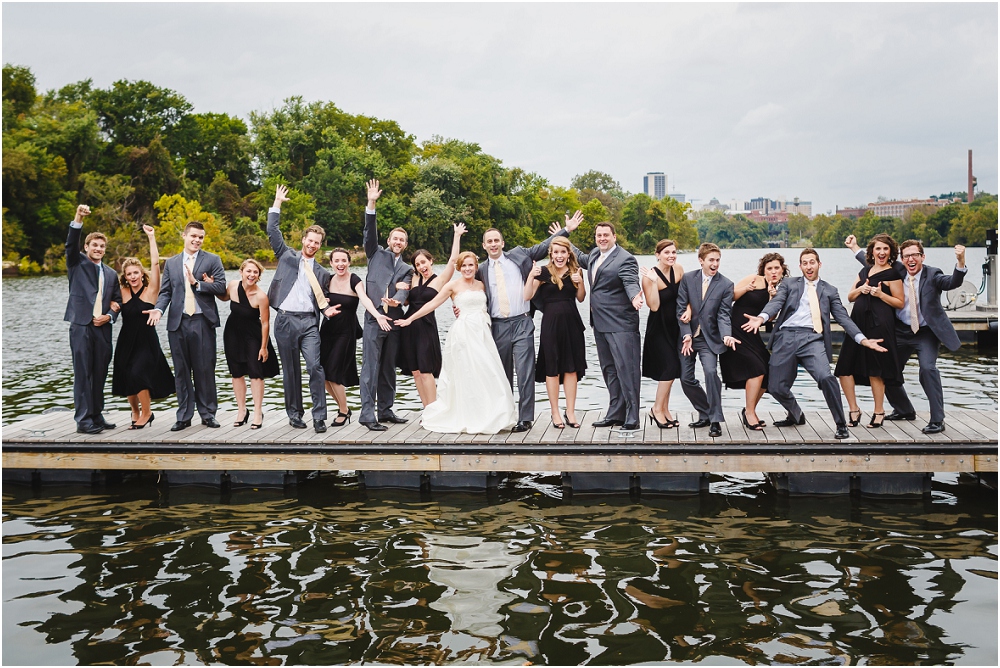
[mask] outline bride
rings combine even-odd
[[[458,318],[450,329],[442,353],[442,369],[438,383],[437,399],[423,409],[422,428],[432,432],[494,434],[515,424],[517,417],[511,388],[492,337],[483,283],[475,278],[478,262],[474,253],[467,251],[459,255],[455,263],[462,277],[445,284],[437,296],[412,315],[395,323],[404,328],[414,320],[430,313],[451,296],[460,311]]]

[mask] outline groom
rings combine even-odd
[[[511,432],[523,432],[530,429],[534,418],[534,373],[535,361],[534,338],[534,323],[529,312],[529,303],[523,299],[524,287],[533,263],[545,257],[551,242],[556,236],[567,236],[582,223],[582,213],[578,210],[573,217],[566,216],[565,229],[553,222],[549,229],[551,237],[528,249],[518,246],[504,252],[504,238],[498,229],[490,228],[483,235],[483,247],[488,253],[488,260],[479,267],[476,278],[484,283],[487,299],[487,307],[491,320],[491,331],[507,377],[512,387],[515,369],[518,381],[519,409],[518,419]]]

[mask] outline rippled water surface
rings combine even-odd
[[[325,479],[312,480],[294,492],[247,490],[220,498],[218,491],[155,487],[151,480],[131,482],[106,495],[64,488],[38,493],[7,485],[3,497],[3,663],[249,664],[413,663],[612,664],[655,662],[854,664],[997,664],[997,526],[995,493],[959,484],[954,476],[936,477],[934,494],[925,500],[882,502],[848,497],[784,499],[768,494],[758,478],[717,478],[709,494],[631,502],[628,497],[560,500],[552,479],[529,476],[491,496],[451,494],[433,498],[399,492],[364,493]]]

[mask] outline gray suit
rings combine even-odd
[[[681,340],[697,331],[699,335],[692,339],[693,354],[680,356],[682,373],[681,378],[682,388],[686,396],[698,412],[700,421],[707,418],[712,422],[724,422],[724,417],[721,404],[722,384],[717,371],[718,357],[727,349],[722,339],[731,333],[731,314],[734,292],[734,283],[717,272],[710,280],[704,298],[701,293],[703,270],[685,273],[678,286],[677,309],[676,313],[679,320],[689,304],[693,311],[690,323],[680,322]],[[702,388],[695,375],[695,355],[700,360],[705,377],[707,393]]]
[[[492,261],[488,259],[478,266],[477,279],[484,283],[487,299],[487,310],[491,315],[491,332],[512,390],[515,370],[518,381],[519,413],[518,422],[532,422],[535,416],[535,391],[534,376],[535,370],[534,323],[530,312],[508,318],[492,317],[493,309],[491,283],[494,279]],[[545,258],[552,240],[557,236],[569,236],[564,228],[539,244],[526,249],[519,246],[503,252],[504,258],[517,266],[521,276],[520,284],[506,287],[509,293],[521,294],[534,262]]]
[[[226,278],[220,258],[216,255],[199,249],[191,272],[198,282],[192,289],[201,312],[191,316],[184,313],[185,289],[184,252],[165,260],[156,307],[162,313],[170,306],[167,316],[168,340],[175,371],[175,388],[178,400],[177,421],[190,421],[196,405],[202,419],[214,418],[217,408],[217,394],[215,377],[216,357],[216,329],[220,323],[215,297],[224,293],[226,288]],[[215,282],[204,282],[199,277],[207,272]],[[192,374],[195,381],[192,389]]]
[[[363,359],[360,383],[361,409],[360,422],[371,423],[376,421],[376,402],[379,421],[391,415],[396,385],[395,362],[399,344],[399,329],[394,323],[390,332],[382,330],[373,316],[366,311],[363,330]],[[380,300],[387,296],[402,303],[407,300],[409,290],[397,290],[396,283],[403,282],[409,285],[413,269],[390,250],[381,246],[378,242],[376,214],[365,213],[363,241],[365,252],[368,259],[368,271],[366,279],[366,293],[378,308],[382,308]],[[391,321],[404,318],[401,305],[384,311]]]
[[[268,291],[269,303],[277,312],[274,322],[274,334],[281,363],[286,415],[290,418],[301,419],[304,414],[302,397],[300,352],[306,364],[312,403],[312,420],[323,420],[327,418],[325,378],[321,357],[319,323],[322,316],[314,295],[310,292],[311,311],[303,312],[282,311],[280,307],[298,280],[302,252],[287,247],[279,227],[280,215],[276,210],[269,210],[267,226],[268,237],[278,263]],[[319,263],[318,257],[313,257],[312,270],[325,295],[328,288],[331,276]]]
[[[71,225],[65,246],[66,261],[70,292],[65,313],[64,320],[70,323],[70,343],[74,373],[74,418],[80,427],[87,428],[103,424],[104,389],[112,353],[112,324],[118,316],[111,308],[111,303],[116,302],[121,305],[122,298],[116,272],[105,264],[95,265],[80,249],[81,227],[75,227]],[[112,321],[99,327],[93,326],[93,310],[101,274],[104,280],[101,314],[110,314]]]
[[[951,276],[946,276],[941,269],[924,264],[919,275],[918,309],[926,323],[915,332],[897,317],[902,310],[897,310],[895,331],[900,374],[912,355],[917,353],[919,368],[919,381],[928,400],[930,411],[930,422],[944,422],[944,399],[940,374],[936,365],[940,347],[942,343],[951,351],[959,350],[961,343],[953,325],[941,305],[941,292],[960,287],[963,283],[967,272],[956,267]],[[914,408],[903,386],[886,384],[885,394],[894,409],[902,413],[915,413]],[[894,266],[903,278],[903,291],[908,291],[908,273],[903,263],[897,262]],[[866,264],[865,249],[855,254],[859,262]]]
[[[768,391],[788,412],[790,417],[798,421],[803,413],[790,391],[796,377],[798,365],[802,365],[818,383],[837,426],[846,425],[839,385],[829,366],[832,361],[832,337],[830,327],[831,316],[845,329],[845,335],[855,338],[861,333],[842,304],[837,289],[823,280],[818,280],[816,288],[823,329],[822,335],[809,328],[783,328],[784,323],[799,308],[806,282],[803,276],[785,279],[780,283],[776,294],[762,310],[771,321],[778,315],[768,344],[771,349]]]
[[[590,301],[591,323],[594,330],[599,360],[609,396],[609,407],[605,415],[605,420],[621,420],[628,424],[639,424],[639,394],[641,379],[639,321],[638,314],[631,301],[640,291],[637,259],[618,245],[608,255],[599,269],[594,271],[600,257],[600,248],[594,248],[588,256],[578,251],[578,263],[587,270],[591,287]]]

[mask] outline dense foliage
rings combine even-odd
[[[436,136],[420,143],[393,121],[351,114],[328,102],[306,102],[300,96],[287,99],[276,109],[251,113],[248,122],[224,113],[196,113],[182,94],[144,81],[117,81],[106,89],[94,88],[90,79],[40,94],[30,69],[6,64],[3,69],[3,259],[19,262],[23,271],[61,269],[62,246],[76,203],[85,202],[93,208],[84,231],[100,230],[109,236],[109,258],[145,254],[144,222],[159,227],[161,247],[167,256],[180,245],[178,233],[186,220],[199,219],[207,226],[206,248],[219,253],[228,268],[250,255],[266,261],[272,257],[263,229],[276,182],[291,186],[291,201],[283,207],[282,230],[295,245],[301,230],[316,222],[328,230],[327,246],[360,246],[366,179],[379,178],[385,193],[379,203],[380,236],[399,225],[410,233],[410,249],[425,248],[441,258],[450,244],[452,223],[463,222],[470,228],[462,247],[480,251],[481,233],[491,226],[501,230],[509,246],[535,243],[545,237],[549,224],[580,208],[586,218],[571,240],[583,249],[592,248],[594,224],[608,219],[616,224],[620,243],[634,252],[649,253],[660,238],[671,237],[683,248],[694,248],[702,239],[728,246],[763,246],[786,231],[719,214],[691,220],[689,204],[629,194],[610,175],[592,170],[574,178],[569,188],[554,185],[536,174],[505,166],[474,143]],[[980,206],[945,208],[931,216],[911,217],[908,229],[926,231],[931,243],[958,240],[982,244],[986,226],[996,224],[996,197]],[[821,216],[789,224],[789,229],[819,245],[838,243],[848,229],[863,238],[868,231],[905,224],[894,219],[855,222]]]

